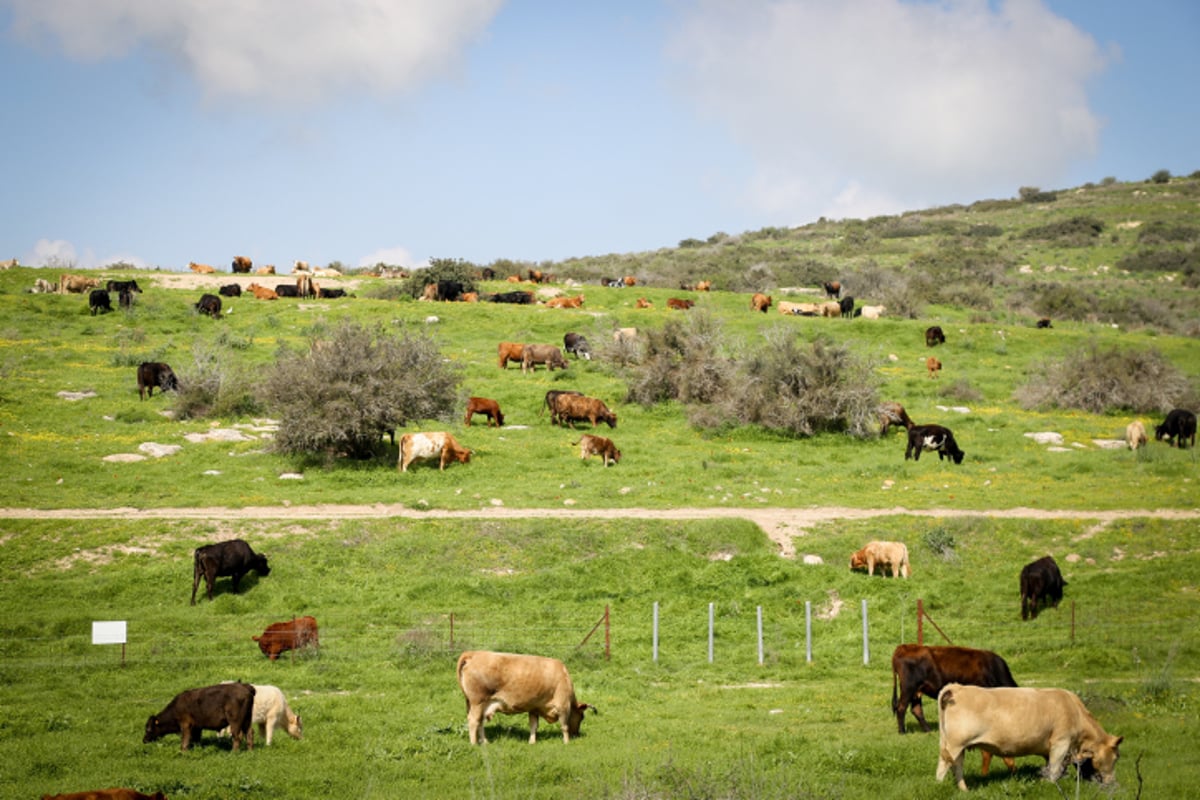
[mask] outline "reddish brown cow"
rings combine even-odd
[[[238,682],[191,689],[177,695],[159,714],[150,716],[146,723],[143,743],[149,743],[169,734],[179,733],[181,737],[181,750],[187,750],[194,737],[198,740],[205,729],[219,731],[228,725],[232,735],[234,752],[244,741],[249,749],[253,749],[252,718],[255,689],[252,685]]]
[[[189,269],[194,272],[201,274],[210,274],[216,272],[215,268],[209,265],[195,262],[189,262]]]
[[[638,298],[635,303],[635,307],[639,309],[649,308],[653,308],[653,303],[645,298]]]
[[[504,417],[497,402],[491,399],[478,397],[470,397],[465,412],[464,424],[468,426],[472,424],[473,415],[480,414],[487,416],[489,427],[493,425],[500,427],[504,425]]]
[[[766,313],[772,304],[772,297],[761,293],[755,293],[752,298],[750,306],[752,310]]]
[[[617,423],[617,415],[610,410],[601,400],[581,395],[567,394],[560,394],[553,399],[552,416],[552,423],[569,425],[573,430],[575,421],[588,420],[594,429],[598,421],[606,422],[610,428],[615,428]]]
[[[247,290],[254,295],[256,299],[263,300],[273,300],[278,299],[278,295],[276,291],[272,289],[264,287],[256,283],[252,283],[247,286]]]
[[[318,625],[314,617],[306,616],[289,621],[273,623],[266,628],[261,636],[251,636],[258,645],[263,654],[268,656],[271,661],[275,661],[282,652],[319,646]]]
[[[153,795],[145,794],[135,790],[126,788],[112,788],[100,790],[93,790],[52,795],[48,794],[42,794],[42,800],[166,800],[165,795],[160,791],[156,791]]]
[[[938,377],[942,368],[942,363],[935,357],[931,356],[926,359],[926,365],[929,377],[934,378]]]
[[[679,310],[688,310],[694,306],[694,301],[689,299],[669,298],[667,301],[668,308]]]
[[[498,346],[498,367],[505,370],[508,362],[512,361],[520,364],[523,360],[524,345],[520,343],[508,342],[500,342]]]
[[[584,294],[573,297],[560,297],[552,298],[546,302],[546,307],[559,308],[581,308],[584,301]]]

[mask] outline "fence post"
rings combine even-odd
[[[917,600],[917,646],[923,646],[923,628],[924,614],[923,599],[919,598]]]
[[[762,606],[757,606],[757,648],[758,662],[759,666],[763,665],[764,658],[763,647],[763,617]]]
[[[605,659],[610,661],[611,653],[611,642],[610,619],[610,612],[609,605],[606,603],[604,617],[605,623]]]
[[[455,644],[455,637],[454,630],[455,616],[452,611],[449,616],[450,636],[450,646],[453,651]]]
[[[713,664],[714,656],[714,603],[710,602],[708,605],[708,662]]]
[[[863,646],[863,664],[866,665],[869,663],[869,646],[868,627],[867,604],[867,599],[861,600],[862,614]]]
[[[658,662],[659,639],[659,604],[657,600],[653,604],[653,626],[652,649],[652,658],[654,663]]]
[[[813,660],[812,651],[812,626],[811,601],[805,601],[806,642],[806,661],[811,664]]]

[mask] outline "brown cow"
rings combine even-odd
[[[249,274],[252,269],[252,262],[250,258],[243,256],[235,256],[232,261],[231,266],[231,271],[234,273],[238,273]]]
[[[938,377],[942,368],[942,363],[935,357],[931,356],[926,359],[926,367],[930,378],[934,379]]]
[[[251,636],[252,640],[257,642],[262,653],[268,656],[271,661],[275,661],[280,653],[291,650],[303,649],[310,646],[319,648],[318,624],[314,617],[307,616],[268,625],[261,636]]]
[[[254,689],[250,684],[238,682],[191,689],[179,694],[159,713],[148,718],[143,739],[144,744],[154,741],[168,734],[179,733],[181,737],[181,750],[187,750],[194,736],[198,741],[205,729],[217,731],[229,726],[233,739],[233,750],[238,751],[240,743],[246,743],[249,750],[253,748],[252,720]]]
[[[67,274],[63,274],[60,279],[58,286],[58,294],[64,294],[71,293],[80,294],[87,293],[99,286],[99,280],[79,275]]]
[[[639,309],[644,309],[653,308],[653,303],[645,298],[638,298],[635,303],[635,307]]]
[[[497,402],[491,399],[479,397],[470,397],[465,412],[464,424],[468,426],[472,425],[472,419],[475,414],[484,414],[488,420],[488,426],[502,427],[504,423],[504,417]]]
[[[902,405],[896,402],[885,402],[879,406],[878,411],[881,423],[880,436],[884,436],[892,425],[903,425],[906,429],[910,429],[915,425]]]
[[[42,794],[42,800],[166,800],[165,795],[160,791],[156,791],[153,795],[147,794],[128,788],[112,788],[108,789],[84,791],[58,794],[54,795]]]
[[[462,463],[469,463],[472,451],[461,446],[450,433],[446,432],[405,433],[400,440],[398,466],[401,472],[407,472],[408,468],[414,461],[435,458],[439,458],[439,470],[444,470],[446,464],[455,461]]]
[[[263,300],[273,300],[278,299],[278,295],[275,290],[262,286],[256,283],[252,283],[247,286],[247,290],[254,295],[256,299]]]
[[[944,344],[946,340],[943,330],[940,326],[929,326],[925,332],[925,342],[927,347],[932,347],[940,344]]]
[[[695,287],[695,291],[700,291],[707,292],[711,290],[712,284],[711,280],[704,280],[697,283]]]
[[[828,297],[836,299],[840,296],[842,287],[839,281],[832,281],[828,282],[824,282],[823,287]]]
[[[562,352],[557,346],[545,344],[526,344],[523,351],[522,364],[522,372],[535,371],[537,364],[544,364],[549,372],[556,368],[567,369],[569,365]]]
[[[261,275],[272,275],[277,274],[276,269],[274,265],[265,265],[254,270],[254,274]]]
[[[617,426],[617,415],[610,410],[601,400],[586,396],[570,394],[560,394],[553,399],[553,404],[551,422],[557,424],[568,424],[573,430],[575,421],[588,420],[594,429],[598,420],[607,423],[611,429]]]
[[[687,310],[691,308],[695,305],[694,301],[690,299],[670,298],[667,301],[668,308],[679,310]]]
[[[637,282],[635,276],[625,276],[622,281],[625,287],[631,287],[635,286]]]
[[[911,576],[911,569],[906,545],[901,542],[879,541],[872,541],[851,555],[850,566],[851,570],[866,568],[869,575],[873,575],[874,568],[878,565],[883,575],[884,569],[890,569],[894,578],[902,577],[907,578]]]
[[[498,346],[498,367],[505,370],[509,361],[520,363],[523,361],[523,355],[524,345],[520,343],[508,342],[500,342]]]
[[[140,399],[144,400],[148,396],[152,397],[154,388],[158,387],[162,391],[179,391],[179,383],[176,375],[168,364],[161,362],[142,362],[139,366],[137,372],[137,379]]]
[[[580,460],[585,460],[592,455],[601,455],[605,467],[609,466],[610,459],[613,464],[620,462],[621,453],[610,439],[585,433],[579,441],[571,444],[580,446]]]
[[[556,659],[539,656],[483,651],[468,651],[461,654],[457,662],[456,675],[466,700],[469,740],[472,745],[487,741],[484,723],[491,720],[495,713],[514,714],[528,713],[530,722],[530,745],[535,743],[539,718],[561,725],[564,743],[578,735],[585,711],[592,706],[577,702],[571,678],[564,664]]]
[[[581,294],[575,297],[556,297],[546,301],[545,306],[553,308],[581,308],[584,301],[584,295]]]
[[[751,299],[750,308],[755,311],[766,313],[771,306],[773,301],[771,296],[760,293],[755,293]]]
[[[209,265],[195,262],[189,262],[189,269],[194,272],[201,274],[210,274],[216,272],[215,268]]]

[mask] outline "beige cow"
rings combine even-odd
[[[512,714],[528,713],[530,724],[530,745],[535,743],[539,718],[561,725],[564,742],[569,742],[571,737],[578,736],[584,713],[591,706],[577,702],[571,678],[564,664],[556,659],[540,656],[484,651],[468,651],[461,654],[457,662],[457,678],[466,700],[469,738],[472,745],[487,741],[483,723],[491,720],[495,713]]]
[[[907,548],[903,542],[879,541],[871,541],[852,555],[850,562],[850,570],[866,568],[869,575],[873,575],[875,567],[879,566],[882,574],[885,569],[890,569],[894,578],[902,577],[907,578],[911,576],[911,568]]]

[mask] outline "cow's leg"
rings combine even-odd
[[[191,725],[185,721],[182,721],[180,726],[181,742],[181,751],[186,751],[189,747],[191,743]]]
[[[271,745],[275,723],[275,718],[271,714],[265,722],[261,722],[257,724],[259,731],[267,746]]]
[[[530,733],[529,744],[536,744],[536,734],[539,722],[539,714],[535,711],[529,712],[530,728]],[[564,736],[566,731],[564,726]]]
[[[193,587],[190,604],[194,606],[196,602],[196,594],[201,575],[201,571],[198,564],[194,569]]]
[[[484,728],[485,705],[474,705],[469,707],[467,720],[468,724],[469,740],[472,746],[481,742],[486,743],[486,734]]]
[[[1058,741],[1053,742],[1050,749],[1045,770],[1045,776],[1047,780],[1055,782],[1062,776],[1070,759],[1070,741],[1064,737]]]
[[[921,695],[919,692],[913,696],[911,704],[911,710],[913,714],[917,719],[921,726],[924,732],[928,733],[932,730],[926,720],[923,710]]]
[[[906,695],[902,693],[897,701],[894,697],[893,704],[893,711],[897,718],[898,726],[898,731],[901,735],[906,733],[905,718],[911,700]]]

